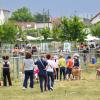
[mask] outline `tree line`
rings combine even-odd
[[[88,34],[92,34],[92,35],[100,38],[100,23],[98,23],[94,25],[92,25],[86,26],[83,21],[80,20],[82,19],[77,16],[72,16],[71,18],[63,17],[59,18],[59,23],[53,23],[52,30],[49,29],[49,27],[46,27],[42,29],[38,29],[36,30],[34,29],[22,31],[21,28],[16,25],[16,21],[19,22],[49,22],[50,18],[47,13],[42,14],[40,13],[36,13],[34,16],[31,12],[27,7],[23,7],[19,9],[18,9],[12,13],[12,14],[8,21],[4,23],[4,24],[0,26],[0,43],[13,43],[15,42],[17,38],[22,38],[24,40],[26,39],[26,35],[28,34],[32,34],[31,35],[36,37],[38,33],[38,36],[44,36],[45,41],[46,40],[50,37],[54,39],[52,40],[59,41],[67,41],[65,40],[70,41],[81,42],[81,41],[83,42]],[[90,33],[87,33],[86,30],[88,27],[91,30]]]

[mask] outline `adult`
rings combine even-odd
[[[53,60],[55,67],[56,70],[55,75],[55,79],[58,80],[59,70],[58,61],[58,57],[59,56],[55,55],[52,60]]]
[[[60,70],[60,80],[62,80],[62,73],[63,75],[63,80],[65,80],[65,73],[66,65],[66,61],[64,57],[62,56],[64,55],[60,55],[58,62],[58,63]]]
[[[79,56],[77,53],[75,56],[74,54],[73,63],[73,78],[74,78],[77,76],[80,80],[81,76],[81,69]]]
[[[34,68],[33,67],[34,63],[32,58],[32,54],[30,52],[26,52],[25,55],[24,64],[22,70],[22,72],[23,70],[25,75],[23,85],[23,89],[26,89],[27,88],[27,84],[29,77],[30,79],[30,88],[33,88],[34,82],[33,78],[34,74]]]
[[[45,60],[43,55],[41,55],[41,57],[37,59],[37,61],[33,64],[37,65],[37,66],[39,70],[39,74],[38,72],[40,85],[41,92],[46,91],[47,83],[47,76],[46,67],[48,64],[46,60]],[[44,90],[43,87],[43,81],[44,83]]]
[[[52,55],[48,54],[46,56],[48,64],[47,67],[47,72],[48,82],[47,87],[48,85],[48,90],[53,90],[54,80],[54,71],[55,73],[54,69],[55,71],[55,66],[53,60],[52,62],[51,56]]]

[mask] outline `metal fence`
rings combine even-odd
[[[66,54],[66,52],[49,52],[50,54],[59,56],[61,54],[65,55],[63,56],[70,55],[72,58],[74,54],[77,53],[79,54],[80,61],[82,68],[83,70],[84,68],[84,71],[88,69],[88,64],[92,63],[92,59],[93,57],[96,58],[97,63],[99,63],[100,65],[100,53],[97,54],[96,52],[92,51],[91,52],[86,54],[82,53],[77,52],[79,51],[73,51],[75,52],[70,52]],[[11,56],[9,60],[11,65],[11,75],[12,79],[18,79],[16,78],[20,79],[21,68],[23,64],[23,61],[25,57],[20,55],[19,55],[15,57]],[[36,59],[42,54],[38,53],[36,54],[35,54],[32,56],[34,61]],[[2,68],[1,70],[2,64],[2,58],[0,58],[1,63],[0,66],[0,76],[2,79]],[[86,57],[85,61],[84,59],[84,54]],[[43,54],[46,55],[46,53]]]

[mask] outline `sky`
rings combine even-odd
[[[71,16],[75,14],[75,15],[84,16],[86,17],[87,15],[87,17],[91,15],[95,15],[96,13],[100,12],[100,0],[0,0],[0,9],[7,9],[11,11],[12,12],[19,8],[23,7],[24,6],[28,7],[32,12],[33,14],[37,12],[43,12],[43,8],[46,12],[49,8],[50,16],[54,17],[63,16]]]

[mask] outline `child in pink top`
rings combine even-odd
[[[34,70],[35,79],[37,80],[38,83],[38,75],[39,71],[38,67],[35,67]]]

